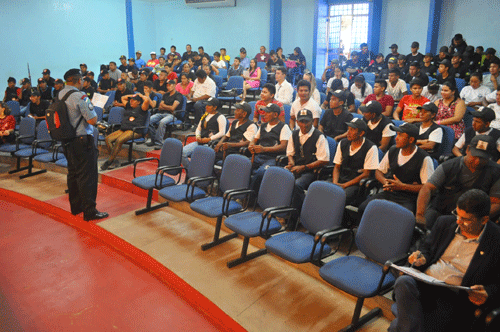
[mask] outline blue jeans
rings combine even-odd
[[[292,207],[293,207],[300,211],[305,197],[305,192],[308,188],[310,184],[314,181],[316,176],[314,172],[305,172],[300,175],[295,181],[294,192],[293,190]]]
[[[172,122],[176,119],[172,114],[168,113],[157,113],[152,115],[150,119],[149,131],[148,132],[150,136],[152,141],[157,141],[155,142],[163,143],[167,124]],[[156,131],[154,125],[158,124],[158,128]]]
[[[257,154],[254,159],[253,167],[258,169],[254,173],[251,179],[250,185],[250,189],[253,189],[257,195],[263,178],[264,174],[268,167],[276,165],[276,157],[272,156]]]
[[[187,169],[189,165],[190,162],[188,158],[190,158],[192,154],[195,149],[199,144],[196,141],[186,145],[183,149],[181,162],[183,167],[184,166]]]

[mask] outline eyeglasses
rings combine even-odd
[[[451,213],[459,219],[469,224],[475,222],[475,219],[465,218],[462,217],[458,215],[457,211],[455,208]]]

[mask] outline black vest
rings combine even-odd
[[[465,137],[465,143],[463,148],[462,149],[462,154],[465,155],[467,146],[469,145],[472,139],[476,134],[473,128],[471,127],[470,127],[466,129],[464,133]],[[488,135],[489,136],[491,136],[494,140],[496,145],[497,140],[500,138],[500,130],[493,128],[492,129]],[[500,154],[495,145],[495,149],[492,153],[492,160],[496,162],[499,158],[500,160]]]
[[[245,133],[249,126],[253,124],[254,122],[249,120],[245,123],[236,128],[236,126],[239,122],[239,120],[235,120],[231,125],[230,130],[230,138],[229,136],[228,142],[240,142],[243,138],[244,133]]]
[[[339,182],[344,183],[349,181],[360,175],[359,170],[364,168],[364,164],[366,155],[372,146],[375,144],[369,140],[365,138],[365,141],[359,150],[355,154],[351,156],[350,151],[351,143],[346,137],[339,142],[342,155],[342,163],[340,169]]]
[[[276,126],[275,126],[268,132],[264,129],[268,126],[268,122],[262,124],[260,131],[260,138],[258,143],[263,146],[266,147],[270,147],[281,144],[280,143],[280,137],[281,131],[284,125],[286,125],[282,122],[280,120]],[[264,153],[267,155],[277,155],[280,153]]]
[[[425,140],[429,139],[430,134],[435,130],[439,128],[443,131],[443,129],[437,124],[433,122],[431,126],[423,133],[419,135],[417,139],[420,140]],[[439,149],[440,143],[436,143],[433,149],[428,151],[427,151],[432,158],[438,159],[440,155],[439,154]],[[422,126],[421,124],[420,127]]]
[[[402,165],[398,165],[398,156],[401,149],[394,146],[389,149],[388,154],[388,158],[390,169],[385,176],[387,178],[393,179],[393,175],[397,175],[395,176],[404,183],[411,184],[415,183],[421,184],[420,173],[421,168],[424,160],[429,154],[424,150],[418,147],[416,147],[417,150],[413,157],[404,164]]]
[[[377,147],[381,145],[380,144],[382,137],[382,135],[384,128],[392,121],[383,115],[381,115],[381,119],[378,124],[373,130],[368,127],[365,137],[366,138],[373,142]]]
[[[441,188],[439,188],[439,192],[434,201],[433,207],[443,214],[450,214],[451,211],[456,208],[456,204],[459,197],[465,192],[470,189],[480,189],[487,193],[489,193],[492,187],[500,177],[500,167],[490,159],[484,168],[477,172],[481,172],[475,182],[469,187],[464,187],[460,182],[461,167],[466,167],[462,161],[464,157],[459,158],[454,158],[445,162],[441,166],[445,174],[445,181]]]
[[[201,122],[201,132],[200,134],[202,138],[208,138],[210,133],[215,134],[219,132],[219,125],[217,120],[219,116],[223,116],[218,112],[216,112],[207,122],[206,120],[206,116]]]
[[[319,137],[323,135],[318,129],[314,129],[314,130],[310,137],[301,146],[299,134],[301,129],[293,131],[292,136],[294,147],[294,154],[293,158],[296,165],[305,165],[317,161],[316,153],[317,149],[316,144],[319,138]]]

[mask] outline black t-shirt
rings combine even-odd
[[[346,103],[345,103],[348,109],[351,105],[355,105],[355,98],[353,94],[349,91],[347,91],[343,92],[347,95],[346,99]],[[331,96],[332,93],[330,91],[327,96],[326,100],[330,100]]]
[[[437,67],[431,64],[430,66],[426,67],[427,66],[422,66],[421,69],[421,73],[425,74],[432,77],[436,77],[437,69]]]
[[[15,86],[14,88],[7,87],[5,91],[5,95],[4,99],[5,103],[6,101],[10,101],[14,99],[18,100],[18,95],[17,93],[20,88]]]
[[[54,87],[55,83],[55,79],[51,77],[50,76],[48,80],[46,80],[47,85],[50,87]]]
[[[142,81],[140,80],[135,84],[136,92],[138,92],[142,94],[144,94],[144,82],[146,81]]]
[[[39,88],[40,95],[41,93],[41,98],[42,100],[46,100],[50,101],[54,98],[52,98],[52,93],[53,87],[52,89],[49,85],[43,92],[41,88]]]
[[[31,89],[26,89],[21,91],[21,97],[20,102],[19,100],[21,106],[25,106],[29,104],[30,103]]]
[[[270,58],[267,63],[267,67],[270,68],[273,66],[284,66],[283,60],[279,59],[275,62]]]
[[[353,116],[350,112],[345,109],[344,108],[339,115],[335,115],[331,109],[325,110],[325,112],[320,122],[321,126],[325,129],[323,129],[324,134],[333,138],[336,136],[343,134],[347,131],[347,126],[346,122],[350,122],[353,118]]]
[[[30,114],[34,116],[39,116],[37,117],[45,116],[45,112],[48,107],[49,107],[50,103],[50,102],[46,100],[40,99],[40,104],[38,104],[38,105],[32,102],[30,104]]]
[[[117,89],[115,93],[115,98],[114,100],[120,103],[121,103],[121,100],[122,96],[131,95],[134,93],[131,90],[127,89],[125,89],[122,93],[121,91]]]
[[[177,91],[175,91],[174,95],[170,95],[170,93],[167,93],[163,95],[162,100],[165,104],[169,106],[173,105],[176,100],[177,102],[178,100],[179,104],[176,109],[177,110],[178,110],[182,109],[183,99],[183,95]]]
[[[91,85],[94,89],[96,92],[98,88],[98,85],[96,81],[92,79],[90,83],[91,83]]]
[[[95,89],[91,86],[87,87],[89,88],[82,88],[81,91],[85,93],[86,93],[90,100],[91,99],[92,99],[95,92]]]
[[[130,70],[129,71],[129,66],[127,65],[121,65],[117,68],[122,72],[128,73]]]
[[[108,90],[116,87],[116,82],[114,79],[110,78],[108,79],[101,79],[99,85],[102,90]]]
[[[153,82],[153,89],[159,92],[160,91],[168,92],[167,91],[167,81],[164,81],[163,85],[161,85],[161,83],[159,79],[157,79],[157,80]]]
[[[404,79],[406,83],[410,83],[414,78],[418,78],[422,81],[424,85],[422,87],[427,85],[429,83],[429,79],[427,75],[424,73],[420,72],[419,75],[413,76],[412,76],[408,73]]]
[[[147,115],[147,111],[142,111],[142,104],[135,108],[131,108],[130,102],[128,102],[125,108],[121,125],[120,130],[124,131],[128,130],[132,130],[137,127],[144,126],[146,119]],[[133,119],[131,122],[131,117]]]

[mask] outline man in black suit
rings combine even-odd
[[[426,284],[406,275],[397,279],[394,291],[397,309],[397,317],[391,324],[389,331],[479,331],[483,330],[479,325],[485,318],[475,318],[500,304],[500,228],[489,220],[490,206],[490,198],[486,193],[478,189],[471,189],[460,196],[452,216],[440,217],[432,231],[420,248],[409,257],[408,262],[425,273],[448,284],[469,287],[469,290],[458,290]]]

